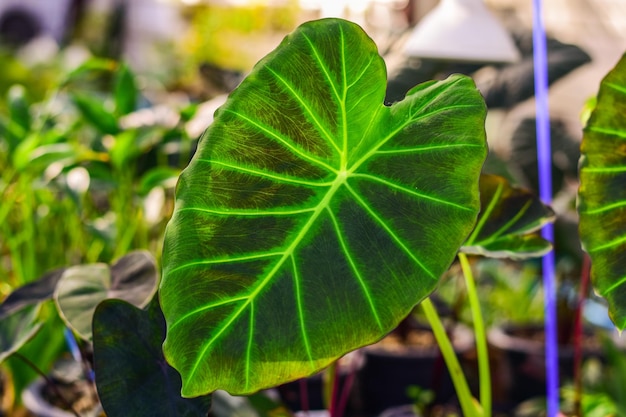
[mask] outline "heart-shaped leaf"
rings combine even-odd
[[[551,243],[533,233],[547,223],[555,220],[555,214],[552,209],[544,205],[537,196],[530,191],[522,188],[512,186],[505,178],[494,175],[485,174],[480,176],[480,188],[481,210],[476,226],[472,233],[461,249],[462,252],[496,258],[503,258],[522,259],[541,256],[551,250]]]
[[[181,383],[180,375],[165,362],[161,348],[165,335],[165,322],[156,296],[144,311],[120,300],[106,300],[97,307],[94,317],[94,363],[98,393],[104,409],[107,415],[114,416],[197,417],[206,417],[212,400],[210,396],[188,399],[180,397]]]
[[[39,309],[39,305],[31,305],[14,312],[0,320],[0,363],[12,354],[18,350],[37,333],[41,326],[35,322]]]
[[[17,311],[27,306],[38,304],[52,298],[58,282],[66,268],[59,268],[48,272],[35,281],[29,283],[12,291],[0,305],[0,320]]]
[[[601,84],[596,107],[593,111],[584,132],[581,148],[579,199],[578,208],[580,219],[579,231],[583,247],[592,260],[591,278],[596,291],[608,300],[610,316],[617,327],[622,331],[626,326],[626,125],[626,54],[603,80]]]
[[[63,274],[57,286],[54,297],[60,314],[64,321],[82,338],[86,340],[91,340],[92,334],[92,318],[97,305],[105,299],[114,298],[124,300],[138,307],[142,307],[146,305],[155,293],[158,283],[158,277],[155,261],[151,254],[145,251],[136,251],[120,259],[111,267],[105,264],[98,264],[80,265],[68,268]]]
[[[242,395],[315,373],[347,352],[380,339],[433,290],[473,226],[479,208],[478,178],[486,152],[484,130],[485,104],[470,78],[459,75],[415,87],[402,102],[385,107],[386,70],[373,42],[356,24],[336,19],[327,19],[303,24],[253,69],[220,109],[201,142],[192,162],[179,178],[176,207],[166,233],[163,256],[163,281],[159,292],[168,328],[164,349],[167,360],[182,374],[184,396],[199,395],[219,389]]]

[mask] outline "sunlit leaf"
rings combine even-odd
[[[413,88],[404,101],[385,107],[386,71],[375,45],[359,27],[343,20],[329,19],[305,23],[257,65],[216,114],[193,159],[179,179],[175,212],[167,228],[163,257],[163,281],[159,292],[168,328],[164,349],[166,358],[182,375],[184,396],[195,396],[221,388],[233,394],[249,393],[316,372],[350,350],[374,342],[388,332],[434,289],[473,226],[479,208],[478,178],[486,152],[484,132],[485,104],[470,78],[459,75]]]
[[[602,81],[596,105],[585,128],[581,148],[579,203],[580,227],[581,242],[592,260],[591,278],[596,291],[608,300],[610,316],[617,327],[622,331],[626,326],[626,56],[624,56]]]
[[[505,178],[494,175],[485,174],[480,176],[480,188],[481,210],[476,226],[472,233],[461,249],[462,252],[490,257],[520,259],[541,256],[551,250],[551,244],[540,236],[534,233],[547,223],[555,220],[555,213],[541,202],[539,198],[529,190],[512,186]]]
[[[86,340],[91,340],[92,334],[92,318],[97,305],[105,299],[114,298],[124,300],[140,308],[147,304],[155,292],[158,284],[158,277],[155,260],[147,251],[136,251],[122,258],[111,267],[103,263],[74,266],[66,269],[58,283],[54,298],[61,316],[66,323],[82,338]]]
[[[105,412],[111,416],[193,417],[207,417],[211,402],[210,396],[188,399],[180,397],[181,379],[179,374],[167,364],[162,353],[161,346],[165,337],[165,322],[156,297],[144,311],[120,300],[106,300],[97,307],[94,317],[94,363],[98,393]]]
[[[0,363],[12,354],[18,350],[29,340],[34,336],[39,329],[41,325],[35,322],[40,306],[32,305],[11,313],[0,321]]]

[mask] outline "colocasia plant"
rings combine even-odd
[[[460,250],[491,256],[535,256],[549,249],[549,244],[529,234],[552,217],[552,212],[533,198],[496,177],[479,177],[487,151],[484,124],[486,107],[471,78],[459,75],[418,85],[400,102],[385,106],[386,69],[374,43],[358,25],[337,18],[304,23],[258,64],[221,107],[200,142],[196,154],[179,178],[174,212],[164,238],[162,277],[157,297],[150,304],[115,300],[119,294],[107,292],[95,310],[91,328],[68,321],[78,335],[94,341],[96,383],[107,416],[205,416],[211,392],[220,389],[236,394],[248,394],[315,373],[348,352],[381,339],[422,301],[453,374],[465,415],[490,415],[489,386],[481,385],[481,408],[474,405],[429,297]],[[71,293],[80,294],[78,275],[65,272],[61,281],[73,280]],[[482,376],[488,377],[484,339],[481,348]],[[465,255],[459,255],[470,282],[471,269]],[[55,292],[58,306],[63,307],[63,289]],[[474,321],[485,339],[479,310]],[[99,266],[104,277],[109,269]]]

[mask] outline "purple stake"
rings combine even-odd
[[[551,143],[550,136],[550,123],[548,103],[548,85],[546,36],[541,15],[541,0],[533,0],[533,48],[536,112],[537,150],[539,177],[539,189],[541,201],[549,205],[552,201]],[[557,319],[554,251],[552,250],[542,258],[545,298],[545,337],[546,341],[545,358],[547,377],[547,417],[557,417],[559,409],[558,387],[559,383],[558,370]],[[542,237],[550,242],[554,242],[554,231],[552,223],[547,223],[542,230]]]

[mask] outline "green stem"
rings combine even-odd
[[[491,417],[492,401],[492,393],[489,357],[485,327],[481,311],[481,307],[471,267],[467,257],[464,253],[459,253],[458,256],[464,275],[474,328],[476,343],[479,377],[480,402],[483,412],[483,417]]]
[[[436,310],[430,299],[426,298],[420,304],[431,327],[446,364],[458,397],[464,417],[481,417],[482,414],[475,404],[467,382],[451,342]]]

